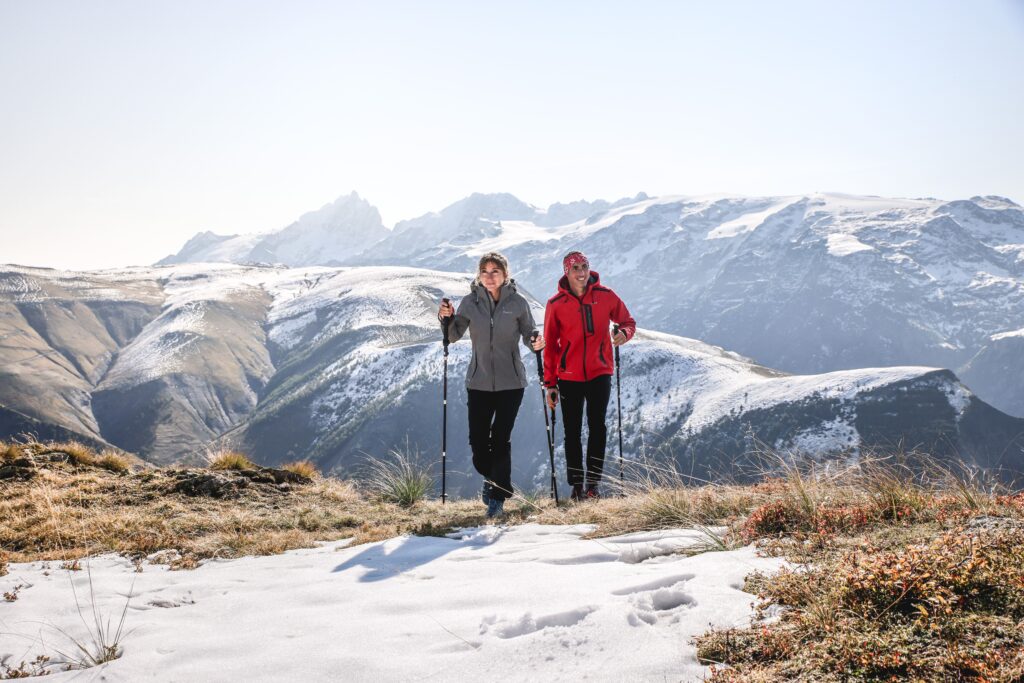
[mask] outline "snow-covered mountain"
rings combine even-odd
[[[371,231],[378,241],[343,258],[344,265],[402,265],[461,272],[471,272],[480,253],[500,249],[510,257],[516,278],[542,300],[554,292],[561,256],[571,249],[583,249],[605,280],[623,296],[643,326],[720,345],[789,372],[808,373],[893,365],[923,365],[963,370],[997,335],[1019,329],[1024,322],[1024,210],[1008,199],[991,196],[952,201],[821,194],[788,197],[682,196],[568,203],[537,209],[508,194],[474,194],[438,212],[400,223],[391,231]],[[1024,382],[1007,388],[997,375],[974,370],[972,388],[1002,410],[1024,417]],[[227,243],[207,233],[194,238],[189,259],[287,261],[267,254],[251,258],[222,258]],[[334,255],[305,263],[338,261]]]
[[[340,264],[385,237],[388,233],[381,220],[379,211],[356,193],[352,192],[314,211],[302,215],[297,221],[282,229],[265,233],[223,236],[208,231],[197,234],[176,254],[162,259],[157,265],[204,262],[269,263],[293,266]]]
[[[661,197],[622,202],[570,223],[555,225],[538,217],[522,219],[517,211],[504,215],[490,210],[475,230],[464,230],[465,215],[445,231],[435,226],[432,233],[449,237],[422,241],[420,249],[397,253],[387,262],[468,272],[482,252],[499,249],[509,256],[517,278],[542,299],[554,292],[561,256],[572,248],[586,252],[606,283],[623,296],[643,326],[698,339],[738,351],[767,365],[799,373],[906,364],[960,368],[990,343],[990,337],[1020,328],[1024,317],[1024,210],[1006,198],[982,197],[950,202],[933,199],[892,199],[829,194],[790,197]],[[1010,389],[981,375],[972,387],[1001,408],[1024,417],[1024,385],[1017,383]],[[391,237],[373,249],[381,253]]]
[[[439,444],[442,357],[435,311],[441,295],[466,295],[470,278],[461,274],[404,267],[298,268],[190,264],[178,266],[75,273],[8,266],[0,270],[0,406],[39,421],[137,452],[158,463],[197,458],[210,444],[239,446],[267,465],[310,456],[327,471],[349,474],[361,466],[367,454],[382,455],[392,448],[420,449],[425,459],[435,459]],[[1005,416],[976,398],[951,372],[927,367],[861,369],[808,376],[786,375],[709,344],[643,329],[623,351],[622,386],[626,456],[671,454],[696,476],[743,475],[741,459],[758,443],[816,454],[854,456],[865,449],[919,446],[942,458],[958,457],[983,466],[1024,471],[1024,455],[1018,442],[1024,422]],[[532,488],[545,482],[547,461],[539,387],[530,385],[513,438],[517,484]],[[453,344],[450,361],[449,482],[453,491],[468,491],[471,482],[462,379],[469,356],[469,342]]]

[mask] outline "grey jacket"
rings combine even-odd
[[[530,349],[531,335],[536,329],[534,319],[527,300],[517,291],[514,280],[507,280],[501,289],[499,301],[495,303],[484,287],[474,282],[470,294],[461,300],[449,328],[449,341],[456,342],[469,330],[472,343],[472,356],[467,370],[466,385],[468,389],[490,391],[496,391],[525,388],[527,384],[526,370],[520,355],[519,340]]]

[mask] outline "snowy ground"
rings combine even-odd
[[[127,559],[107,555],[88,561],[90,572],[61,570],[58,563],[14,564],[0,582],[0,592],[22,585],[17,601],[0,603],[0,656],[10,665],[68,647],[58,628],[85,641],[86,632],[71,584],[90,624],[89,572],[99,610],[116,624],[130,592],[123,657],[100,667],[52,675],[50,681],[370,680],[631,680],[700,681],[706,670],[696,662],[690,638],[712,626],[740,625],[750,618],[752,597],[740,590],[745,574],[778,567],[781,560],[757,557],[752,548],[685,556],[673,551],[702,542],[703,534],[690,530],[669,530],[590,540],[581,539],[590,526],[526,526],[469,528],[447,538],[406,537],[350,548],[339,542],[274,556],[212,561],[192,571],[169,571],[162,565],[145,564],[140,574]]]

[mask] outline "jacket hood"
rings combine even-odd
[[[567,276],[563,275],[558,282],[558,289],[568,294],[575,296],[572,291]],[[593,287],[600,283],[600,276],[598,272],[591,270],[590,275],[584,295]]]

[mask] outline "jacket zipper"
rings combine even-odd
[[[503,297],[496,302],[491,298],[489,293],[486,293],[490,312],[490,321],[489,336],[491,364],[492,391],[496,391],[496,383],[495,356],[493,343],[494,331],[494,319],[498,309],[505,299]]]
[[[567,342],[561,358],[560,367],[564,371],[566,368],[566,360],[571,344],[570,342]]]
[[[599,350],[599,357],[601,361],[605,366],[609,365],[604,356],[603,352],[605,344],[604,340],[602,338],[601,344]]]
[[[586,332],[587,328],[583,300],[581,297],[576,297],[580,305],[580,311],[583,330],[582,328],[583,336],[583,351],[582,364],[584,381],[588,381],[586,369],[586,355],[587,351],[586,338]]]

